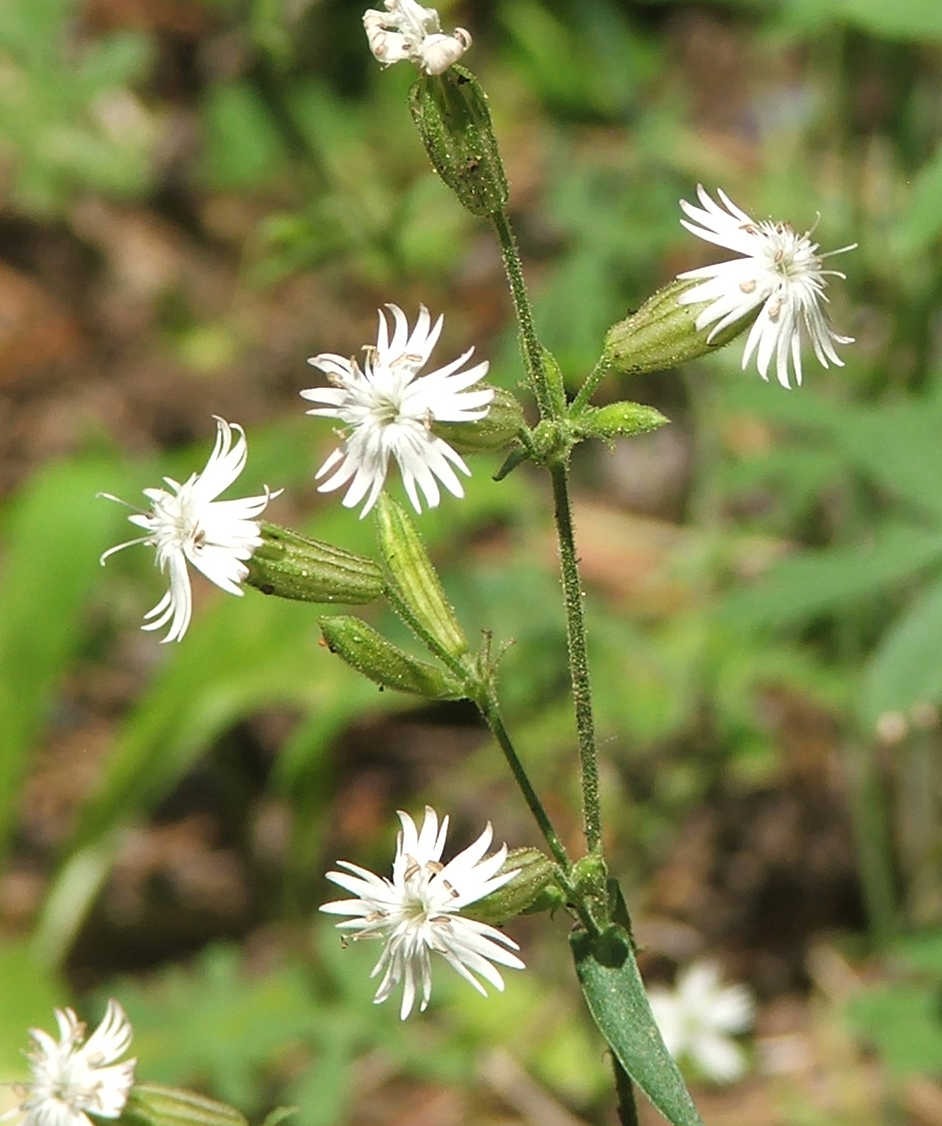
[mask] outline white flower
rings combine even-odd
[[[465,422],[484,417],[495,392],[488,388],[468,390],[486,375],[489,363],[484,361],[465,371],[459,370],[473,353],[473,348],[440,369],[418,378],[441,333],[442,316],[432,326],[429,312],[423,305],[410,336],[407,319],[399,307],[389,304],[395,327],[390,341],[387,319],[380,309],[377,345],[364,347],[363,368],[354,360],[325,352],[307,361],[325,373],[332,387],[301,390],[301,397],[324,405],[306,413],[342,420],[348,428],[342,445],[329,456],[316,474],[317,479],[337,469],[318,489],[325,493],[351,482],[342,503],[353,508],[365,497],[361,518],[371,510],[383,487],[391,454],[398,463],[405,488],[416,511],[422,511],[417,485],[431,508],[439,504],[440,492],[436,479],[454,496],[463,497],[463,488],[452,467],[471,475],[462,458],[430,429],[433,422]]]
[[[214,499],[237,479],[247,463],[247,444],[243,428],[217,417],[216,443],[202,473],[193,473],[183,485],[165,476],[164,481],[171,489],[153,488],[142,490],[151,503],[150,511],[140,511],[128,517],[130,522],[146,530],[147,534],[110,549],[101,556],[102,564],[113,553],[131,545],[144,544],[156,548],[156,561],[162,573],[169,570],[170,586],[166,594],[145,616],[144,630],[158,630],[170,622],[170,629],[163,641],[181,640],[188,627],[193,607],[188,562],[225,592],[241,596],[240,582],[249,574],[245,562],[262,542],[255,518],[281,490],[271,493],[266,486],[264,495],[218,502]],[[107,493],[100,496],[126,504]],[[233,430],[238,435],[233,443]]]
[[[343,861],[337,863],[345,872],[329,871],[328,878],[357,898],[327,903],[320,908],[327,913],[352,916],[336,926],[352,938],[380,938],[386,945],[370,976],[383,975],[373,1002],[384,1002],[400,981],[404,981],[400,1015],[404,1020],[412,1009],[418,988],[421,993],[420,1010],[425,1011],[431,995],[430,951],[439,953],[460,975],[484,995],[485,991],[476,974],[501,991],[504,981],[491,963],[522,969],[524,963],[506,948],[519,949],[513,941],[494,927],[460,915],[461,910],[504,885],[517,874],[515,870],[498,874],[507,854],[506,844],[490,857],[483,859],[493,837],[490,823],[474,843],[444,865],[440,862],[448,826],[447,816],[440,825],[436,813],[428,806],[420,833],[409,815],[399,812],[401,825],[391,879],[379,877],[357,865]]]
[[[734,1082],[746,1071],[746,1059],[742,1049],[728,1036],[749,1030],[754,1020],[754,1000],[748,988],[741,984],[721,986],[719,966],[710,961],[700,961],[689,966],[678,975],[674,989],[653,986],[648,992],[649,1001],[666,1046],[674,1059],[687,1056],[706,1077],[718,1083]]]
[[[790,388],[789,365],[793,366],[796,385],[802,383],[801,332],[807,333],[819,362],[826,368],[829,363],[844,366],[833,345],[853,343],[853,338],[837,335],[824,312],[826,276],[846,277],[842,272],[822,269],[823,259],[855,248],[855,244],[821,255],[809,232],[799,236],[787,222],[757,221],[735,206],[721,189],[718,193],[726,211],[698,184],[699,207],[682,200],[680,205],[689,219],[680,222],[696,236],[736,252],[744,257],[681,273],[680,279],[705,279],[679,297],[679,304],[709,303],[696,319],[698,330],[713,324],[710,341],[725,328],[759,309],[746,340],[742,363],[744,370],[755,351],[759,373],[767,380],[770,363],[775,356],[777,378],[783,387]]]
[[[386,66],[407,58],[428,74],[439,75],[459,58],[471,46],[472,38],[466,30],[459,28],[448,35],[442,33],[437,9],[423,7],[414,0],[385,0],[385,11],[367,10],[362,18],[370,49],[377,60]]]
[[[41,1029],[30,1029],[32,1047],[27,1053],[31,1075],[30,1081],[24,1085],[26,1094],[18,1109],[26,1115],[24,1126],[94,1126],[86,1114],[113,1119],[121,1116],[134,1078],[135,1059],[117,1062],[128,1050],[132,1037],[132,1028],[118,1001],[110,1000],[102,1024],[85,1040],[86,1027],[70,1008],[54,1010],[59,1032],[59,1041]]]

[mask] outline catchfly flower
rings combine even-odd
[[[666,1046],[675,1060],[687,1056],[703,1075],[717,1083],[730,1083],[741,1077],[746,1069],[746,1058],[741,1048],[730,1036],[747,1031],[753,1023],[755,1006],[751,991],[743,984],[721,985],[719,968],[713,961],[694,962],[678,975],[674,988],[653,987],[648,991],[649,1001]]]
[[[386,66],[407,59],[427,73],[433,75],[441,74],[471,46],[472,38],[466,30],[458,28],[449,35],[442,33],[437,10],[424,7],[413,0],[385,0],[385,11],[367,10],[362,18],[370,49],[377,60]]]
[[[281,491],[271,492],[266,486],[263,495],[219,502],[215,498],[239,477],[247,461],[247,442],[243,428],[217,417],[216,444],[202,472],[193,474],[182,484],[165,476],[166,488],[149,488],[142,491],[151,503],[150,511],[141,510],[128,517],[130,522],[144,529],[147,534],[111,548],[100,557],[103,564],[114,552],[141,543],[156,548],[156,562],[163,574],[169,571],[169,591],[145,616],[144,630],[158,630],[171,623],[163,642],[181,640],[188,627],[193,607],[188,562],[225,592],[241,596],[240,582],[249,574],[245,562],[262,542],[258,523],[254,520]],[[98,495],[125,504],[121,499],[105,493]]]
[[[489,363],[485,360],[464,371],[460,370],[475,350],[470,348],[450,364],[419,377],[440,335],[444,317],[433,322],[424,305],[410,334],[406,316],[398,306],[389,304],[395,328],[390,339],[388,319],[380,309],[377,345],[365,345],[362,368],[357,360],[325,352],[307,361],[325,373],[331,386],[300,391],[303,398],[325,405],[309,410],[308,414],[338,419],[346,425],[342,446],[333,451],[317,472],[316,479],[327,476],[318,491],[332,491],[350,483],[342,503],[353,508],[366,498],[361,517],[369,513],[383,488],[391,455],[398,463],[406,492],[415,510],[421,512],[420,489],[429,507],[437,507],[440,497],[439,481],[453,496],[463,497],[463,488],[453,468],[471,475],[462,458],[441,438],[432,433],[432,423],[472,421],[484,417],[495,392],[490,388],[470,389],[486,375]]]
[[[58,1041],[41,1029],[30,1029],[32,1044],[27,1053],[31,1077],[23,1087],[25,1096],[17,1109],[26,1116],[24,1126],[93,1126],[88,1114],[111,1119],[118,1118],[124,1109],[134,1077],[135,1059],[118,1062],[127,1051],[132,1039],[132,1028],[121,1006],[113,999],[108,1002],[103,1021],[86,1040],[86,1027],[71,1008],[54,1010],[59,1036]]]
[[[721,189],[717,193],[724,206],[717,204],[701,185],[697,186],[700,208],[682,199],[681,207],[688,218],[680,221],[694,235],[739,254],[743,257],[681,273],[680,279],[698,279],[698,283],[677,299],[681,305],[708,303],[695,319],[698,330],[713,325],[708,339],[758,310],[747,337],[742,360],[743,370],[755,352],[758,370],[765,380],[774,357],[777,380],[789,389],[791,368],[797,385],[802,383],[801,336],[807,333],[818,361],[826,368],[830,363],[843,367],[834,345],[853,343],[853,338],[836,334],[825,312],[827,276],[846,277],[842,272],[822,268],[824,259],[855,248],[856,243],[821,255],[809,232],[799,235],[787,222],[755,221],[735,205]]]
[[[357,898],[323,904],[321,911],[351,917],[335,925],[352,939],[380,938],[386,945],[370,976],[382,976],[373,1002],[383,1003],[400,981],[404,982],[399,1016],[407,1018],[419,993],[421,1011],[425,1011],[431,995],[430,953],[439,953],[458,974],[484,995],[479,976],[501,991],[505,985],[493,963],[512,968],[523,968],[523,962],[510,951],[520,949],[509,937],[490,925],[462,916],[461,910],[508,883],[518,872],[499,872],[507,856],[506,845],[485,858],[493,836],[490,823],[476,841],[446,864],[440,863],[448,827],[448,816],[440,823],[433,809],[427,807],[420,832],[409,814],[398,812],[401,824],[391,878],[382,878],[345,860],[337,863],[345,871],[330,871],[327,878]]]

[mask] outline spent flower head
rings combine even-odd
[[[93,1126],[88,1114],[112,1120],[121,1116],[134,1078],[135,1059],[118,1062],[128,1049],[132,1038],[132,1028],[121,1006],[113,999],[108,1002],[103,1020],[86,1040],[86,1027],[71,1008],[55,1010],[59,1039],[40,1029],[30,1029],[32,1044],[27,1053],[31,1075],[29,1082],[23,1085],[24,1097],[17,1109],[25,1115],[24,1126]]]
[[[476,841],[446,864],[440,863],[448,827],[448,816],[440,823],[433,809],[426,807],[421,831],[407,813],[399,812],[401,825],[391,878],[381,878],[357,865],[343,861],[337,863],[345,871],[330,871],[327,878],[356,897],[323,905],[320,910],[331,914],[351,916],[336,926],[352,939],[378,938],[386,944],[371,976],[382,976],[373,1002],[382,1003],[402,980],[403,986],[400,1016],[404,1020],[412,1010],[417,993],[421,994],[420,1010],[425,1011],[431,995],[430,953],[439,953],[458,974],[484,995],[481,978],[503,991],[503,980],[493,964],[523,969],[523,962],[510,951],[519,949],[511,939],[493,926],[462,916],[461,910],[502,887],[517,874],[516,870],[499,872],[507,856],[506,844],[489,857],[485,857],[493,836],[490,823]]]
[[[687,1057],[704,1076],[718,1083],[730,1083],[741,1077],[746,1069],[746,1058],[740,1046],[729,1037],[749,1030],[753,1022],[755,1007],[751,991],[743,984],[722,985],[720,970],[715,962],[703,960],[692,964],[679,973],[673,989],[655,986],[648,991],[652,1011],[668,1050],[675,1059]]]
[[[151,503],[149,511],[141,510],[128,517],[130,522],[144,529],[147,534],[111,548],[100,557],[102,563],[114,553],[132,545],[143,544],[156,548],[156,562],[162,572],[169,572],[169,590],[145,616],[144,630],[162,629],[169,622],[170,628],[163,641],[181,640],[188,627],[193,607],[188,562],[222,590],[241,596],[240,582],[249,574],[245,562],[262,542],[258,523],[254,520],[281,491],[271,492],[266,486],[263,495],[223,501],[214,499],[239,477],[247,461],[247,443],[243,428],[217,417],[216,444],[202,472],[193,474],[182,484],[165,476],[166,488],[149,488],[142,491]],[[127,503],[109,494],[98,494],[110,500]]]
[[[376,59],[385,66],[408,59],[427,74],[440,75],[471,46],[472,37],[465,29],[457,28],[449,36],[442,32],[437,9],[424,7],[414,0],[385,0],[385,11],[369,9],[364,15],[363,21],[370,49]]]
[[[307,361],[325,373],[331,386],[302,390],[301,397],[322,404],[306,413],[340,420],[347,427],[342,445],[331,453],[316,474],[317,480],[329,474],[318,491],[332,491],[350,483],[342,503],[353,508],[366,498],[361,517],[370,511],[383,488],[391,455],[398,463],[407,494],[416,511],[421,511],[420,488],[429,507],[437,506],[441,497],[438,481],[454,496],[463,497],[463,488],[453,468],[471,475],[464,461],[447,442],[433,433],[431,424],[473,421],[485,416],[495,391],[489,388],[470,389],[486,375],[489,362],[483,361],[464,371],[460,370],[473,353],[473,347],[447,365],[423,376],[417,375],[428,360],[442,330],[442,315],[433,323],[424,305],[410,334],[406,316],[397,305],[389,305],[395,327],[391,337],[386,316],[380,309],[377,344],[365,346],[362,366],[354,359],[324,352]]]
[[[853,343],[853,338],[836,334],[825,313],[827,276],[846,277],[842,272],[823,269],[823,259],[855,248],[856,243],[821,255],[809,232],[799,236],[787,222],[755,221],[735,205],[721,189],[717,193],[724,206],[717,204],[702,186],[698,184],[699,207],[682,199],[681,207],[688,218],[680,221],[688,230],[699,237],[738,253],[741,257],[679,274],[680,278],[700,281],[677,300],[684,305],[707,303],[695,320],[698,330],[713,325],[709,340],[737,322],[759,311],[747,335],[742,362],[743,370],[755,352],[758,370],[765,380],[774,357],[778,382],[789,389],[791,368],[797,385],[802,384],[801,337],[806,332],[820,364],[844,366],[833,345]]]

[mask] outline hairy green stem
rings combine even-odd
[[[613,1052],[612,1057],[618,1101],[617,1112],[621,1126],[638,1126],[638,1115],[634,1095],[634,1086],[630,1077]]]
[[[550,464],[554,502],[554,510],[559,546],[566,618],[570,669],[579,751],[582,788],[584,829],[588,853],[600,854],[602,839],[598,765],[588,661],[587,643],[582,590],[577,558],[568,485],[568,463],[561,458]]]
[[[478,701],[478,706],[500,746],[516,781],[558,865],[567,874],[571,868],[571,862],[562,842],[532,785],[515,749],[501,717],[497,701],[492,693]]]
[[[570,407],[570,416],[576,416],[589,406],[591,398],[598,385],[611,369],[608,360],[603,356],[598,360],[576,395]]]
[[[548,467],[552,478],[556,527],[558,536],[567,626],[569,660],[579,749],[585,838],[588,852],[601,854],[601,823],[597,753],[595,739],[583,604],[568,490],[568,461],[565,455],[555,459]],[[546,363],[546,355],[537,337],[522,267],[512,229],[505,212],[501,210],[490,215],[500,243],[505,269],[513,298],[523,354],[529,379],[543,419],[562,420],[567,410],[564,386],[555,365]],[[597,383],[603,373],[595,377]]]
[[[561,416],[564,405],[557,402],[545,366],[542,348],[538,340],[515,237],[506,213],[502,210],[492,214],[491,218],[500,244],[504,266],[512,296],[519,330],[520,342],[528,378],[542,417],[552,418]]]

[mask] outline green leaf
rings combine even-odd
[[[624,1069],[673,1126],[703,1126],[680,1072],[665,1046],[652,1013],[633,951],[630,935],[623,927],[613,924],[596,937],[583,930],[575,932],[570,939],[579,979],[592,1017]]]
[[[900,219],[898,233],[899,246],[905,254],[913,257],[923,254],[927,245],[931,244],[942,229],[942,210],[938,206],[942,191],[942,145],[940,145],[914,178],[906,212]],[[942,6],[937,6],[941,12]]]
[[[206,136],[206,146],[203,163],[204,176],[213,188],[224,190],[251,189],[270,180],[283,164],[285,157],[277,126],[263,100],[248,82],[235,82],[230,84],[211,87],[203,111],[203,124]]]
[[[869,595],[873,595],[942,559],[942,534],[907,525],[895,525],[883,529],[872,543],[846,548],[834,547],[797,554],[784,560],[755,585],[731,591],[720,604],[720,616],[727,624],[751,629],[780,627],[806,622],[813,617]]]
[[[323,1015],[312,1001],[309,978],[300,963],[289,963],[261,976],[250,975],[236,946],[220,943],[205,948],[190,966],[171,965],[143,987],[130,981],[114,983],[109,987],[122,1002],[135,1029],[135,1053],[147,1061],[147,1079],[157,1083],[187,1086],[198,1082],[216,1098],[254,1112],[264,1101],[266,1071],[277,1054],[299,1049],[318,1038]]]
[[[299,1108],[295,1106],[281,1106],[274,1109],[266,1116],[261,1126],[278,1126],[296,1116]]]
[[[926,987],[924,983],[896,983],[871,989],[853,998],[847,1011],[852,1024],[860,1034],[877,1048],[888,1068],[899,1076],[917,1073],[937,1073],[942,1055],[942,1022],[939,1017],[939,992]]]
[[[912,397],[876,404],[856,404],[832,400],[810,391],[799,396],[769,396],[761,399],[762,389],[745,381],[730,392],[729,401],[750,411],[757,410],[768,421],[795,429],[807,437],[812,445],[826,449],[834,455],[834,468],[843,473],[854,468],[888,494],[931,514],[942,514],[942,492],[936,485],[942,475],[942,444],[938,441],[942,426],[942,397],[936,392],[925,397]]]
[[[0,841],[1,858],[13,823],[14,807],[29,751],[53,704],[53,696],[58,680],[73,654],[86,640],[80,621],[92,589],[102,581],[98,558],[107,543],[115,518],[113,507],[95,500],[95,493],[111,471],[101,461],[61,463],[47,468],[31,480],[17,499],[5,528],[7,544],[0,594]]]
[[[156,1084],[135,1083],[130,1092],[128,1100],[120,1119],[120,1126],[249,1126],[248,1121],[242,1113],[228,1105],[187,1090]]]
[[[882,0],[845,0],[839,11],[846,19],[859,25],[875,35],[922,40],[935,38],[942,39],[942,7],[937,0],[894,0],[893,4]]]
[[[24,942],[6,941],[0,945],[0,994],[3,1018],[0,1022],[0,1075],[9,1078],[25,1074],[23,1051],[27,1045],[28,1029],[32,1027],[46,1027],[52,1022],[54,1006],[63,1004],[65,988],[55,975],[50,974],[32,955]]]
[[[889,711],[908,711],[915,703],[935,703],[942,700],[942,582],[937,582],[921,597],[914,601],[887,632],[863,673],[858,704],[858,711],[866,730],[872,730],[879,717]]]
[[[904,936],[894,942],[888,954],[894,962],[898,961],[910,970],[927,974],[942,983],[942,928]]]

